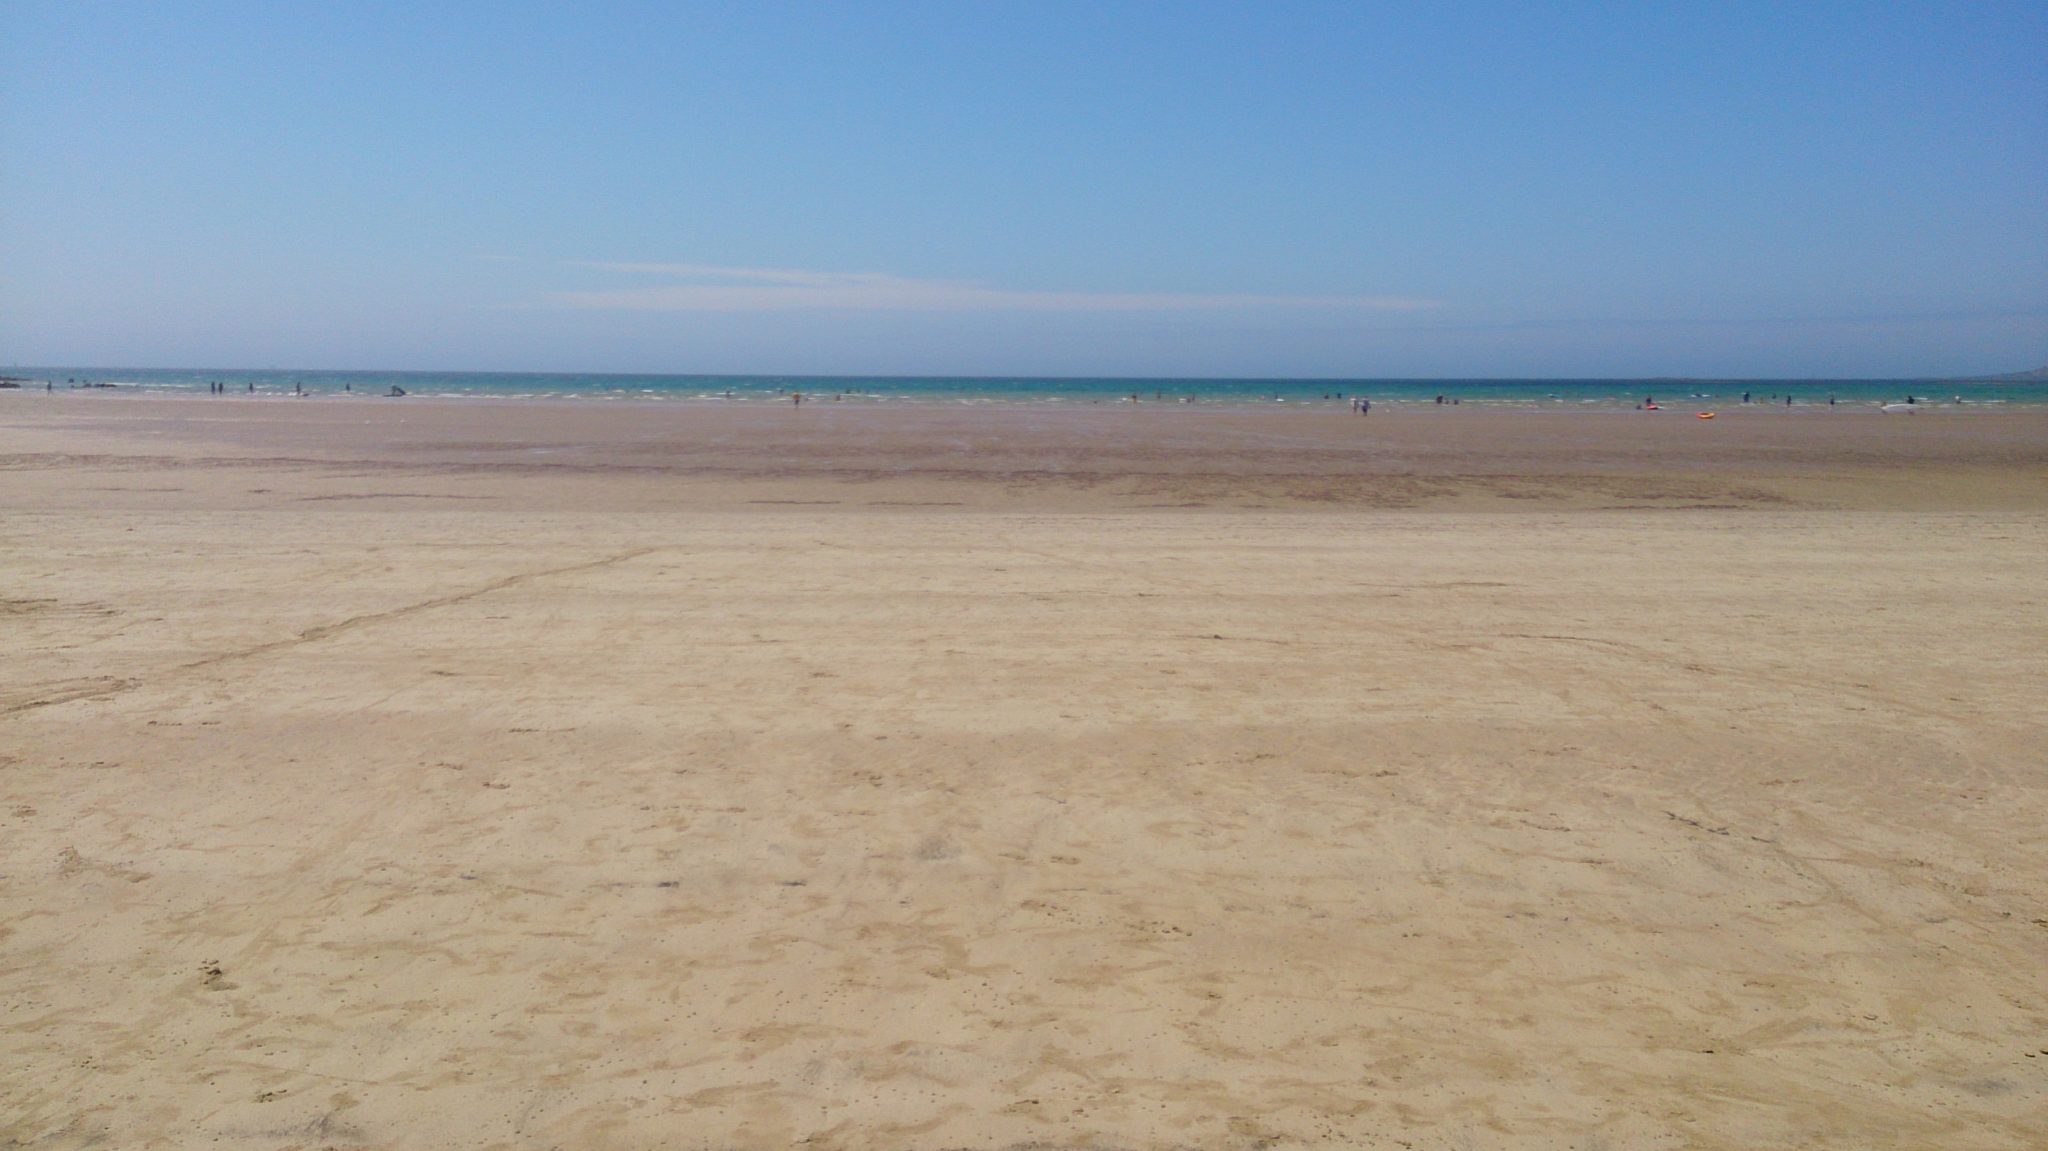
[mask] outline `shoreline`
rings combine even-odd
[[[1106,405],[1130,401],[1259,407],[1276,402],[1309,406],[1363,396],[1392,406],[1430,406],[1436,399],[1520,410],[1559,407],[1635,408],[1647,395],[1680,406],[1717,405],[1735,409],[1748,394],[1759,408],[1792,396],[1818,408],[1834,397],[1849,405],[1893,403],[1911,396],[1954,403],[2048,407],[2048,378],[2024,373],[2007,378],[1761,379],[1570,377],[1469,379],[1168,377],[862,376],[484,372],[346,371],[260,369],[39,368],[26,382],[70,380],[66,388],[138,390],[154,394],[200,395],[221,384],[231,396],[251,386],[287,395],[302,385],[313,393],[383,396],[394,385],[415,396],[730,403],[782,402],[796,391],[818,400],[882,404]]]
[[[653,408],[793,406],[787,393],[724,397],[716,395],[420,393],[393,396],[365,392],[264,390],[213,395],[180,389],[107,385],[76,388],[0,390],[0,403],[10,395],[102,401],[140,399],[234,401],[404,401],[415,404],[624,405]],[[1468,409],[1525,414],[1646,414],[1688,418],[1705,409],[1721,417],[1739,414],[1880,414],[1883,407],[1901,400],[1854,398],[1830,404],[1825,401],[1797,401],[1790,405],[1757,400],[1748,403],[1717,397],[1686,397],[1658,400],[1658,408],[1647,411],[1628,399],[1460,398],[1458,403],[1438,404],[1428,399],[1371,396],[1374,414]],[[1232,412],[1305,411],[1352,413],[1351,397],[1254,399],[1198,395],[1190,399],[1057,396],[1022,398],[1009,396],[848,394],[838,397],[805,392],[805,405],[861,407],[1027,410],[1143,407]],[[2048,412],[2048,401],[1996,399],[1938,400],[1917,397],[1918,414],[1995,414],[2001,412]]]
[[[1175,506],[1334,512],[1360,508],[1525,511],[1658,507],[2029,510],[2048,506],[2048,410],[1936,411],[1908,416],[1842,412],[1731,411],[1710,422],[1680,411],[1518,412],[1468,406],[1354,413],[1301,406],[837,404],[706,404],[363,397],[364,403],[207,402],[204,397],[132,395],[0,400],[7,468],[24,489],[52,480],[50,497],[90,507],[85,493],[63,494],[62,469],[90,457],[107,474],[236,472],[268,492],[345,498],[402,478],[423,498],[468,496],[532,507],[728,506],[791,496],[786,488],[829,483],[825,499],[856,506],[890,502],[1033,510],[1141,510]],[[138,493],[100,492],[102,500],[139,499]],[[259,482],[248,477],[268,466],[282,473]]]

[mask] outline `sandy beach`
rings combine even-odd
[[[0,396],[0,1146],[44,1148],[1364,1148],[2040,1148],[2048,1135],[2048,412],[1691,412],[1245,411],[1143,405],[1072,411],[50,396]]]

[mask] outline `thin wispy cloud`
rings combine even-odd
[[[1438,306],[1435,300],[1394,296],[1282,295],[1243,293],[1120,293],[1007,289],[973,282],[912,278],[881,274],[686,264],[589,261],[573,265],[587,269],[656,278],[664,282],[614,288],[555,292],[546,297],[551,305],[572,309],[701,312],[798,310],[1116,312],[1174,312],[1247,309],[1304,310],[1418,311]]]

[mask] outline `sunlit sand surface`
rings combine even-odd
[[[11,397],[0,418],[0,1144],[31,1147],[1122,1148],[2040,1147],[2048,1128],[2048,416],[1523,415],[1499,414],[853,412]]]

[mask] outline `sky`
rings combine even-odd
[[[1370,377],[1895,377],[1997,373],[2048,365],[2048,3],[885,3],[313,4],[0,0],[0,365],[599,372]]]

